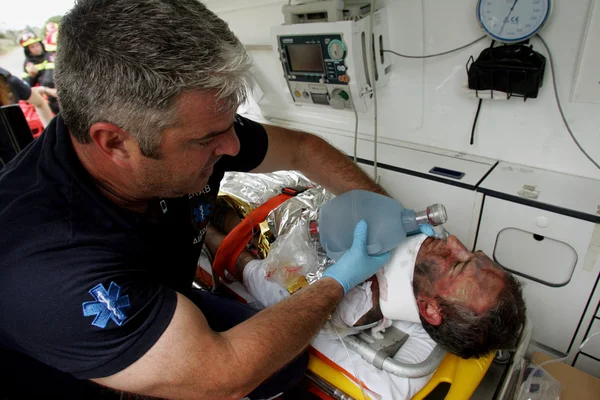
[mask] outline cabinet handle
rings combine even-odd
[[[537,241],[541,241],[544,240],[544,236],[536,234],[533,234],[533,238]]]

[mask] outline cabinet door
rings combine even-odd
[[[380,176],[380,183],[387,191],[405,207],[419,211],[424,209],[428,206],[437,203],[443,204],[446,208],[448,215],[448,222],[443,226],[452,234],[458,237],[467,248],[471,249],[474,242],[476,227],[480,212],[482,195],[474,191],[431,180],[380,168],[377,172]],[[361,165],[367,173],[372,173],[372,167]]]
[[[523,283],[528,316],[533,323],[533,340],[561,352],[566,353],[593,290],[598,273],[598,268],[584,269],[584,261],[594,227],[593,223],[519,204],[486,196],[476,246],[498,262],[504,260],[504,267],[515,272]]]
[[[600,361],[583,354],[580,354],[577,358],[575,365],[576,368],[581,370],[595,377],[600,378]]]
[[[582,351],[583,353],[596,359],[600,361],[600,337],[594,337],[587,343]],[[600,333],[600,319],[594,318],[589,331],[586,337],[589,337],[596,333]]]

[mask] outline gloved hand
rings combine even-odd
[[[354,232],[354,237],[352,246],[341,258],[338,262],[328,268],[323,275],[323,277],[330,277],[334,279],[342,285],[345,294],[355,286],[374,275],[390,258],[389,252],[376,256],[370,256],[367,252],[367,224],[363,219],[357,223]]]

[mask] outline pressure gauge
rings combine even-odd
[[[494,39],[503,42],[519,42],[527,39],[534,35],[540,30],[547,20],[551,12],[551,0],[479,0],[477,10],[477,15],[480,23],[488,35]]]
[[[328,48],[328,52],[331,58],[335,61],[339,61],[343,59],[345,54],[346,48],[343,42],[337,39],[334,39],[329,43]]]

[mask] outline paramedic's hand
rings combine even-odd
[[[338,262],[328,268],[323,275],[323,277],[330,277],[334,279],[342,285],[345,294],[352,288],[366,280],[372,276],[389,260],[390,256],[389,252],[376,256],[370,256],[367,252],[367,224],[364,220],[360,220],[356,226],[354,233],[354,238],[352,246],[341,258]]]

